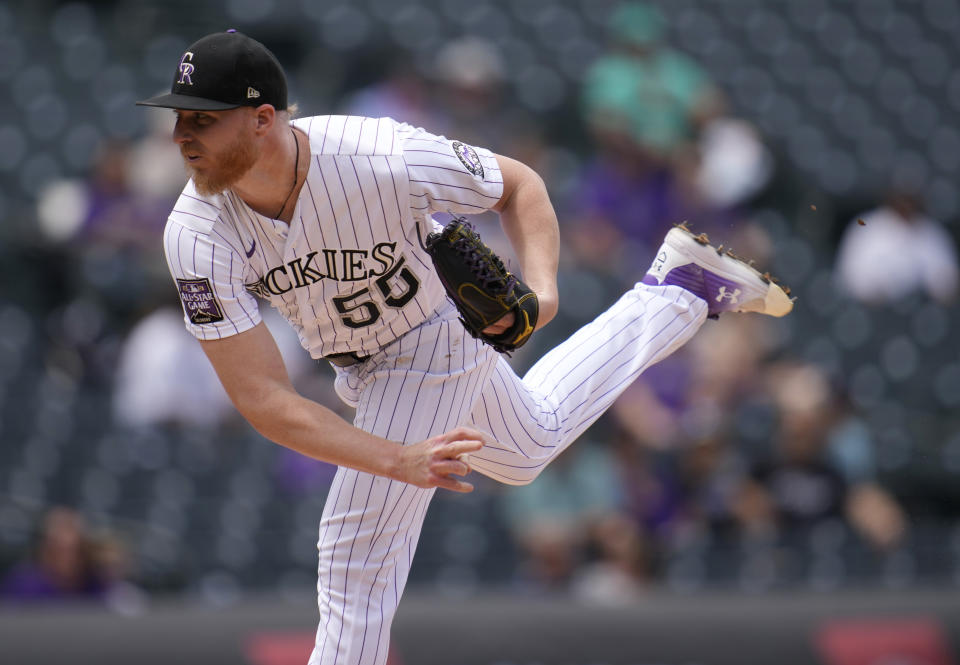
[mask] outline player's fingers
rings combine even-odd
[[[466,440],[460,440],[449,443],[445,445],[442,451],[443,458],[456,458],[462,455],[480,450],[484,445],[484,441],[476,439],[468,439]]]
[[[509,329],[513,324],[515,320],[515,315],[511,312],[510,312],[498,321],[483,329],[483,332],[487,334],[494,335],[502,333]]]
[[[439,436],[438,439],[446,443],[462,440],[483,440],[484,434],[478,430],[465,426],[459,426]]]
[[[466,476],[471,470],[469,464],[461,459],[451,459],[435,462],[429,466],[432,473],[439,475],[447,475],[452,474],[460,476]]]
[[[436,476],[433,483],[436,487],[462,493],[468,493],[473,491],[474,486],[470,483],[446,476]]]

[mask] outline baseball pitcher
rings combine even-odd
[[[640,373],[684,344],[710,315],[744,311],[783,316],[793,307],[787,292],[736,258],[718,251],[680,226],[670,231],[645,277],[600,316],[543,357],[523,378],[516,375],[501,352],[518,347],[557,313],[558,222],[541,178],[521,162],[387,118],[328,116],[290,118],[285,75],[275,57],[260,43],[233,30],[200,38],[175,60],[172,91],[139,103],[176,110],[174,136],[191,177],[169,217],[163,240],[169,267],[183,306],[185,326],[199,341],[237,409],[266,437],[303,454],[339,465],[319,527],[319,627],[310,665],[383,665],[387,657],[390,625],[405,585],[427,507],[436,487],[465,493],[473,488],[463,477],[473,470],[507,484],[527,484],[602,414]],[[352,424],[295,392],[259,311],[260,302],[276,308],[296,330],[306,352],[335,366],[338,395],[357,412]],[[505,269],[462,219],[443,229],[431,219],[435,211],[466,215],[496,210],[522,269],[522,281]]]

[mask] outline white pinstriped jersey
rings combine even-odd
[[[503,183],[495,157],[489,151],[465,145],[392,120],[344,116],[317,116],[295,120],[292,124],[308,134],[311,153],[310,167],[290,224],[256,213],[231,191],[212,197],[200,196],[189,181],[168,220],[163,240],[168,264],[182,299],[188,331],[201,340],[220,339],[248,330],[260,322],[257,297],[268,300],[295,328],[305,349],[315,358],[350,351],[369,355],[419,325],[445,300],[444,290],[420,241],[435,225],[431,212],[478,213],[490,208],[501,198]]]

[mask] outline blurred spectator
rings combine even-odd
[[[841,288],[854,298],[867,304],[882,304],[894,302],[914,293],[922,293],[944,303],[952,301],[957,296],[958,280],[958,261],[954,239],[941,223],[926,215],[919,197],[911,192],[895,189],[890,191],[885,202],[875,209],[865,212],[849,224],[840,242],[835,271]]]
[[[114,420],[121,425],[135,427],[170,424],[211,429],[236,421],[238,416],[202,349],[183,328],[183,310],[178,307],[161,306],[137,321],[122,343],[116,370],[113,397]],[[319,368],[303,353],[296,335],[271,307],[264,307],[262,313],[264,322],[276,340],[291,380],[297,385],[306,382],[310,373],[319,373]]]
[[[678,353],[648,370],[624,395],[614,407],[617,418],[632,435],[650,448],[663,450],[687,445],[714,435],[730,424],[730,419],[744,401],[758,392],[762,383],[766,358],[773,352],[777,337],[767,322],[755,317],[742,317],[738,319],[725,319],[722,324],[704,326],[693,341]]]
[[[772,161],[757,132],[745,121],[721,116],[724,104],[722,94],[694,61],[664,45],[664,19],[656,9],[640,3],[625,3],[614,11],[610,20],[611,51],[600,57],[590,68],[582,90],[584,114],[598,152],[583,169],[579,191],[574,197],[575,217],[590,228],[613,226],[630,246],[628,253],[636,255],[652,251],[671,224],[689,220],[699,231],[729,230],[739,220],[733,208],[758,192],[770,178]]]
[[[141,196],[175,202],[187,180],[187,175],[183,165],[183,158],[176,143],[170,140],[175,126],[175,115],[167,109],[144,107],[148,133],[131,145],[129,182],[132,190]]]
[[[512,102],[506,94],[507,66],[501,52],[492,42],[479,37],[469,36],[451,39],[437,51],[435,58],[436,85],[432,102],[446,117],[438,127],[438,131],[446,131],[446,136],[477,145],[484,145],[495,151],[520,159],[525,157],[517,152],[512,138],[522,135],[523,130],[541,123],[531,122],[528,114]]]
[[[722,323],[706,327],[703,336],[690,347],[692,381],[689,399],[693,409],[703,412],[700,416],[687,416],[687,430],[696,433],[713,431],[733,408],[747,398],[755,394],[764,376],[765,361],[780,340],[768,322],[755,317],[743,317],[739,320],[727,318]]]
[[[649,544],[636,524],[627,517],[618,513],[610,513],[599,518],[591,527],[589,536],[593,553],[591,560],[577,570],[573,577],[571,588],[573,594],[577,599],[597,604],[610,605],[635,601],[645,589],[651,576]]]
[[[12,602],[45,602],[71,600],[104,600],[114,579],[102,565],[104,561],[97,557],[96,543],[88,534],[82,518],[76,511],[65,507],[53,507],[45,514],[34,552],[30,558],[15,566],[0,582],[0,599]]]
[[[646,161],[634,144],[620,140],[612,141],[605,137],[598,137],[597,153],[585,165],[579,177],[577,190],[572,194],[573,222],[567,222],[566,227],[581,226],[588,232],[615,239],[608,256],[612,258],[624,257],[630,263],[638,262],[636,257],[650,255],[673,224],[688,221],[696,231],[715,235],[726,244],[736,227],[740,225],[740,216],[737,210],[715,204],[706,194],[703,185],[710,178],[702,173],[698,153],[694,150],[678,153],[670,164],[652,164]],[[722,192],[709,195],[719,201],[727,203]],[[725,184],[706,183],[718,189]]]
[[[161,307],[138,321],[123,341],[119,356],[113,393],[114,420],[119,424],[134,427],[178,423],[186,426],[213,429],[234,415],[234,411],[227,396],[199,345],[183,329],[183,313],[179,308]]]
[[[425,78],[417,73],[409,59],[398,52],[389,64],[385,78],[355,92],[346,100],[344,112],[349,115],[357,115],[369,117],[389,117],[417,127],[431,127],[442,133],[446,131],[449,122],[432,98],[429,85]]]
[[[92,559],[104,588],[103,601],[110,610],[127,615],[142,614],[147,603],[147,596],[141,588],[130,581],[134,565],[127,547],[119,538],[110,533],[99,533],[91,538]]]
[[[505,520],[524,557],[521,567],[524,581],[541,590],[559,590],[567,588],[576,570],[585,560],[589,543],[588,535],[592,528],[615,513],[620,499],[620,485],[613,460],[608,451],[594,441],[584,439],[566,451],[539,476],[536,483],[521,487],[511,487],[504,491],[502,502]]]
[[[107,140],[99,147],[91,173],[86,180],[64,180],[53,184],[45,190],[38,203],[38,214],[42,232],[52,241],[75,241],[88,246],[98,246],[115,251],[155,254],[156,239],[162,231],[166,218],[165,211],[170,202],[166,198],[139,191],[133,187],[130,180],[131,164],[131,144],[120,140]]]
[[[752,479],[744,486],[744,499],[753,507],[743,515],[753,522],[747,527],[759,527],[766,521],[781,527],[808,527],[824,519],[835,518],[845,519],[871,546],[884,551],[901,543],[907,528],[906,516],[895,498],[878,483],[875,476],[873,444],[866,429],[847,408],[832,389],[824,373],[814,366],[795,363],[783,363],[771,369],[767,376],[769,392],[777,409],[779,425],[772,457],[754,464]]]
[[[40,228],[54,251],[63,251],[66,263],[72,267],[71,287],[101,310],[99,317],[104,321],[103,335],[124,331],[134,318],[142,315],[161,294],[169,296],[169,278],[159,241],[173,197],[137,189],[132,178],[132,144],[121,140],[106,140],[99,148],[90,174],[84,179],[67,179],[54,183],[43,191],[37,205]],[[182,164],[176,173],[183,174]]]
[[[618,485],[622,487],[620,508],[642,532],[658,540],[665,539],[678,524],[683,504],[683,497],[676,466],[676,458],[672,451],[653,451],[641,441],[632,437],[629,431],[616,425],[613,440],[617,466]]]
[[[682,449],[679,463],[681,480],[685,499],[684,516],[688,526],[708,528],[717,533],[726,534],[744,525],[749,531],[756,528],[767,529],[762,520],[767,514],[765,503],[757,504],[745,489],[744,481],[748,469],[743,454],[734,443],[728,427],[721,427],[714,431],[694,439]],[[762,512],[758,515],[753,514],[758,505]]]
[[[500,53],[490,42],[478,37],[462,37],[450,41],[438,50],[435,59],[438,88],[437,98],[448,117],[446,124],[449,137],[455,136],[469,143],[495,146],[488,141],[500,142],[504,137],[495,133],[505,130],[504,123],[494,119],[506,112],[508,108],[503,97],[505,76],[505,67]]]
[[[761,192],[773,176],[774,160],[755,127],[745,120],[724,115],[718,115],[707,122],[701,131],[692,167],[694,171],[690,177],[705,204],[722,210],[743,204]]]
[[[650,162],[658,164],[670,161],[675,152],[693,140],[704,121],[715,115],[719,97],[717,91],[704,71],[690,59],[664,44],[665,20],[656,8],[637,2],[629,2],[621,5],[613,12],[609,21],[611,52],[598,59],[589,70],[584,85],[584,107],[587,121],[602,135],[616,134],[630,139]]]

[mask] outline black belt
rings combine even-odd
[[[325,356],[324,359],[339,367],[348,367],[366,361],[371,356],[361,356],[354,352],[347,352],[343,353],[338,353]]]

